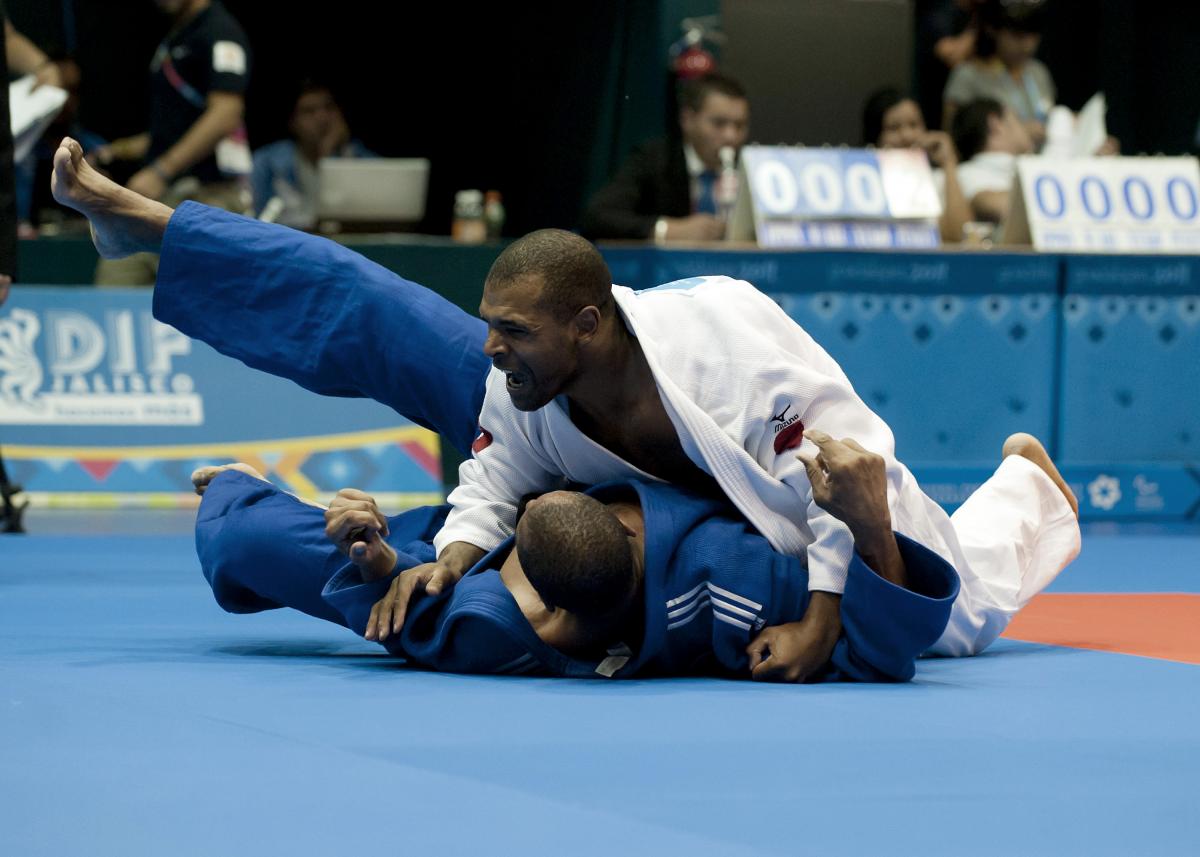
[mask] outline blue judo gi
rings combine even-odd
[[[719,675],[749,677],[746,646],[761,628],[801,619],[809,599],[807,572],[797,558],[779,554],[725,501],[697,496],[667,484],[630,482],[595,487],[587,492],[604,501],[635,491],[645,517],[644,633],[641,640],[628,641],[602,661],[585,661],[559,652],[540,641],[502,581],[498,570],[515,543],[512,537],[474,566],[456,586],[437,596],[416,597],[401,633],[384,643],[390,652],[441,671],[574,676]],[[325,537],[322,511],[237,470],[215,476],[206,490],[197,519],[196,544],[203,571],[221,607],[239,613],[287,606],[342,625],[362,636],[373,604],[385,594],[392,578],[367,583]],[[938,639],[946,624],[959,582],[952,566],[932,552],[898,535],[910,578],[910,590],[888,583],[855,556],[841,606],[843,633],[820,680],[905,681],[913,678],[915,659]],[[388,541],[399,553],[398,570],[434,560],[432,541],[450,507],[444,505],[415,509],[390,518]]]
[[[487,327],[437,295],[332,242],[187,202],[174,213],[164,239],[154,303],[155,316],[228,355],[322,394],[375,398],[469,454],[490,363],[481,350]],[[660,482],[592,488],[600,500],[633,489],[646,517],[645,633],[600,664],[572,658],[541,643],[499,578],[498,568],[512,546],[512,538],[486,556],[446,594],[416,599],[400,635],[388,641],[389,651],[436,669],[466,672],[523,672],[566,676],[715,674],[748,675],[745,647],[761,628],[800,619],[808,603],[807,573],[799,559],[779,554],[723,499],[701,498]],[[371,607],[386,591],[391,579],[366,583],[325,538],[322,513],[269,485],[237,472],[225,472],[209,484],[198,515],[196,537],[202,567],[220,606],[235,613],[288,606],[363,633]],[[936,554],[898,535],[914,588],[910,592],[881,579],[855,556],[842,602],[843,635],[821,679],[909,680],[917,657],[942,634],[960,583],[954,569]],[[441,528],[448,506],[420,508],[389,519],[389,543],[400,553],[399,570],[433,560],[432,536]]]

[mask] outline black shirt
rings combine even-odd
[[[168,34],[158,48],[151,64],[151,113],[149,127],[151,140],[147,158],[151,163],[180,139],[205,111],[207,96],[214,91],[245,95],[250,68],[250,55],[247,38],[241,27],[220,3],[214,2],[178,29]],[[192,166],[187,172],[205,184],[223,179],[215,157],[211,155]]]

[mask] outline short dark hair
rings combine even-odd
[[[884,118],[887,112],[902,102],[911,98],[892,86],[874,91],[864,103],[862,118],[862,124],[863,146],[877,146],[883,129]]]
[[[486,278],[487,283],[500,288],[526,276],[539,276],[542,280],[542,306],[564,321],[584,307],[593,305],[605,311],[612,302],[612,276],[601,255],[591,243],[576,234],[558,229],[543,229],[528,234],[509,245],[494,262]]]
[[[968,103],[954,114],[951,131],[954,142],[962,161],[968,161],[986,147],[989,130],[989,117],[994,116],[1003,117],[1006,108],[995,99],[981,98]]]
[[[748,100],[746,91],[742,85],[732,78],[715,73],[711,73],[688,81],[684,84],[680,92],[679,102],[682,107],[698,112],[702,109],[707,98],[712,93],[717,93],[733,99]]]
[[[988,58],[994,55],[997,49],[993,31],[1008,30],[1024,33],[1040,33],[1044,30],[1046,0],[985,0],[979,10],[980,26],[977,33],[975,51],[980,58]]]
[[[589,496],[578,492],[560,492],[528,507],[518,527],[516,545],[518,558],[528,580],[549,607],[565,609],[585,620],[607,618],[624,605],[635,586],[635,571],[627,533],[621,522],[604,504]]]
[[[307,76],[300,79],[295,86],[293,92],[292,106],[293,110],[303,96],[316,92],[327,92],[337,102],[337,96],[333,87],[330,82],[322,78],[314,76]]]

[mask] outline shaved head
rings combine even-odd
[[[565,609],[583,618],[602,618],[625,606],[636,588],[636,573],[628,534],[623,524],[603,503],[582,493],[559,491],[544,496],[529,504],[518,526],[516,548],[524,573],[548,607]]]
[[[590,242],[573,233],[557,229],[544,229],[528,234],[507,247],[495,261],[485,281],[485,288],[500,290],[519,281],[535,278],[541,282],[540,307],[562,320],[569,318],[585,306],[595,306],[605,311],[611,303],[611,274],[600,254]]]

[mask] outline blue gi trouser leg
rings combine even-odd
[[[156,317],[250,366],[289,379],[320,394],[374,398],[420,425],[432,429],[466,455],[475,436],[489,362],[482,350],[487,326],[438,295],[371,262],[334,242],[187,202],[173,214],[164,239],[154,303]],[[204,572],[220,605],[231,612],[251,612],[285,606],[343,625],[345,620],[320,597],[323,587],[347,561],[325,537],[322,511],[242,473],[224,472],[208,485],[197,520],[196,543]],[[433,560],[431,541],[445,515],[443,507],[428,507],[389,519],[390,543],[401,553],[398,569]]]
[[[321,619],[345,625],[342,614],[322,599],[322,590],[337,572],[348,565],[346,557],[325,537],[323,512],[268,483],[236,471],[218,473],[206,489],[197,518],[196,545],[202,568],[219,605],[229,612],[246,613],[287,606]],[[448,506],[428,506],[390,517],[388,542],[398,551],[400,569],[434,560],[431,539],[443,523]],[[387,581],[381,581],[379,590],[364,588],[363,596],[373,601],[385,593]]]
[[[334,242],[277,225],[264,223],[187,201],[173,215],[166,230],[154,298],[154,314],[159,319],[250,366],[293,381],[324,395],[373,398],[418,424],[435,431],[466,456],[475,436],[490,363],[482,350],[487,326],[435,293],[401,277]]]

